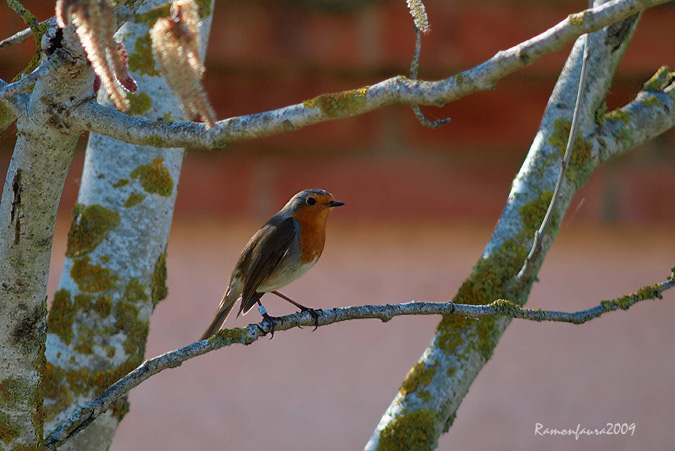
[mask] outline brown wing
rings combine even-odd
[[[254,306],[259,297],[256,292],[261,283],[274,271],[290,247],[295,234],[295,220],[291,218],[280,220],[273,218],[259,230],[260,236],[250,250],[252,260],[245,273],[245,282],[242,294],[242,299],[239,314],[246,313]]]

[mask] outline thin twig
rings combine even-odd
[[[562,186],[566,179],[567,170],[572,154],[578,127],[579,116],[583,99],[583,93],[585,86],[587,67],[587,63],[590,57],[589,40],[589,34],[583,36],[583,55],[578,90],[568,139],[559,174],[550,204],[539,228],[535,233],[532,246],[523,266],[515,278],[517,282],[522,282],[527,280],[533,275],[538,260],[542,250],[542,241],[552,222],[553,217],[558,213],[558,209],[559,203],[562,197]]]
[[[410,79],[418,79],[419,64],[419,60],[421,52],[421,30],[415,27],[415,37],[416,37],[414,53],[410,68]]]
[[[450,122],[451,118],[449,117],[443,119],[435,120],[429,120],[422,112],[418,104],[414,104],[410,106],[415,116],[422,125],[429,128],[438,128]]]
[[[410,79],[414,80],[418,79],[419,61],[421,50],[421,39],[422,31],[415,25],[415,30],[416,42],[414,54],[410,69]],[[431,128],[437,128],[448,123],[451,119],[449,117],[444,119],[432,121],[427,118],[422,112],[418,104],[412,104],[411,108],[415,116],[422,125]]]
[[[349,320],[364,319],[379,319],[385,323],[396,316],[411,315],[454,315],[477,319],[489,316],[500,316],[538,321],[565,322],[575,324],[582,324],[609,312],[619,309],[626,310],[640,301],[651,299],[661,299],[663,292],[675,286],[672,274],[665,282],[641,288],[636,293],[612,300],[604,301],[593,308],[573,313],[527,309],[505,300],[498,300],[486,305],[456,304],[452,302],[440,303],[414,302],[392,305],[374,305],[356,306],[326,310],[319,310],[318,327]],[[88,425],[98,416],[103,413],[118,399],[147,379],[165,369],[178,367],[187,360],[221,348],[236,344],[250,345],[268,333],[269,324],[261,322],[243,328],[223,329],[207,340],[200,341],[145,361],[145,362],[102,392],[96,399],[79,408],[66,420],[51,432],[45,443],[45,449],[56,449]],[[301,326],[314,326],[316,319],[308,312],[300,312],[274,319],[274,330],[277,332]]]

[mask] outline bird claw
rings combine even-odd
[[[263,335],[267,335],[267,333],[270,333],[270,340],[274,337],[275,327],[276,318],[271,316],[265,312],[262,316],[263,316],[263,320],[256,326],[262,331]]]
[[[322,312],[322,309],[315,309],[307,307],[304,307],[300,309],[303,312],[308,312],[314,320],[314,327],[313,331],[314,331],[319,327],[318,320]]]

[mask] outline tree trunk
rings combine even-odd
[[[87,147],[81,185],[69,234],[64,268],[49,316],[49,332],[47,338],[47,392],[45,402],[45,415],[48,431],[69,416],[76,407],[92,399],[104,389],[143,361],[150,317],[158,302],[166,296],[166,248],[184,150],[177,148],[160,148],[130,145],[92,132]],[[117,34],[129,52],[129,68],[140,89],[134,94],[130,94],[131,107],[129,114],[168,121],[185,120],[179,103],[154,64],[148,32],[154,21],[142,13],[166,3],[162,1],[146,1],[140,8],[135,20],[124,25]],[[118,401],[113,408],[68,442],[65,449],[108,449],[119,423],[129,407],[126,398]],[[200,8],[203,23],[201,57],[203,61],[211,20],[211,1]],[[99,102],[111,105],[105,93],[100,93]]]
[[[587,82],[581,106],[580,125],[565,183],[559,209],[543,241],[542,251],[531,279],[516,283],[515,278],[523,264],[532,244],[533,237],[545,214],[559,174],[561,158],[566,146],[583,60],[583,35],[576,43],[549,100],[541,125],[522,167],[515,179],[506,206],[482,257],[453,300],[458,303],[485,304],[498,299],[508,299],[521,305],[525,303],[539,268],[556,235],[561,220],[574,194],[586,181],[599,162],[598,146],[591,137],[597,129],[596,114],[603,102],[617,66],[629,42],[637,22],[636,16],[589,35],[590,58],[587,70]],[[385,449],[430,449],[436,447],[439,436],[450,428],[461,402],[468,392],[470,385],[490,358],[503,332],[510,322],[508,318],[486,318],[476,321],[455,317],[445,317],[439,324],[430,345],[407,375],[398,393],[384,415],[366,446],[366,450]]]
[[[30,96],[20,96],[17,126],[17,142],[7,173],[0,206],[0,271],[2,279],[0,294],[0,414],[0,447],[4,449],[17,449],[23,446],[38,447],[43,443],[43,393],[41,381],[45,371],[46,293],[55,220],[62,189],[80,132],[69,128],[68,124],[60,119],[63,112],[92,93],[93,74],[79,45],[69,46],[57,44],[54,29],[43,38],[43,51],[61,62],[36,84]],[[66,35],[64,41],[74,38]]]

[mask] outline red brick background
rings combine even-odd
[[[395,106],[353,118],[321,124],[291,133],[232,145],[228,150],[190,150],[180,184],[176,214],[225,217],[265,216],[296,191],[311,186],[325,187],[352,206],[344,216],[359,219],[496,221],[511,183],[534,135],[551,90],[567,54],[561,52],[545,58],[501,82],[494,91],[478,93],[441,108],[423,107],[430,118],[452,117],[451,123],[435,131],[418,124],[407,106]],[[217,1],[207,60],[206,86],[219,118],[255,113],[294,104],[322,93],[363,86],[408,71],[415,39],[405,1],[337,2],[303,2],[284,0]],[[474,2],[427,1],[432,32],[423,39],[420,76],[433,80],[473,67],[498,52],[542,32],[587,4],[580,1],[536,2],[521,0]],[[675,218],[675,211],[665,203],[675,187],[675,133],[671,132],[598,171],[578,196],[575,219],[595,221],[669,221]],[[674,65],[675,43],[671,38],[675,9],[672,3],[646,12],[620,68],[608,100],[611,109],[627,102],[660,65]],[[32,53],[32,42],[0,51],[0,75],[7,80],[21,69]],[[80,161],[76,161],[64,194],[64,207],[69,209],[75,199]],[[4,7],[0,16],[0,25],[6,36],[22,28],[21,21]],[[35,0],[23,2],[42,20],[52,14],[53,3]],[[0,142],[5,165],[13,142],[11,129]]]

